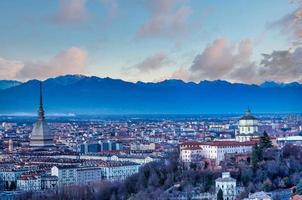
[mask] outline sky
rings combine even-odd
[[[288,82],[302,82],[302,0],[231,0],[225,1],[211,0],[37,0],[0,0],[0,79],[26,81],[32,79],[38,79],[42,80],[52,77],[68,74],[81,74],[90,76],[109,77],[132,81],[156,82],[167,79],[179,79],[196,82],[204,80],[226,80],[231,82],[252,83],[260,84],[265,81]]]

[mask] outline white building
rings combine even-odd
[[[77,185],[86,184],[102,180],[102,167],[96,166],[75,166],[71,165],[67,166],[65,165],[61,165],[63,166],[56,166],[52,167],[51,171],[51,175],[54,176],[58,177],[58,186],[71,185]]]
[[[278,137],[277,140],[277,144],[282,147],[286,144],[302,145],[302,136],[289,136],[285,137]]]
[[[231,177],[229,172],[223,172],[222,175],[222,177],[215,180],[216,191],[216,195],[220,189],[222,190],[223,194],[223,199],[226,200],[235,200],[236,194],[236,179],[235,179]]]
[[[20,176],[18,180],[17,181],[17,190],[26,191],[34,191],[41,190],[41,177],[39,175],[33,174],[28,174]]]
[[[156,147],[155,143],[131,143],[130,146],[130,150],[133,151],[153,151],[157,148]]]
[[[111,156],[109,160],[114,161],[129,162],[133,162],[138,164],[143,165],[156,160],[156,159],[153,158],[149,156],[145,156],[141,155],[137,156],[138,155],[124,155],[126,156],[120,155],[114,155],[112,156]]]
[[[236,140],[241,142],[245,141],[249,141],[253,138],[259,135],[258,132],[258,121],[251,113],[250,109],[248,109],[243,117],[240,118],[239,123],[239,129],[236,133]]]
[[[202,150],[203,151],[201,147],[186,147],[181,150],[181,152],[180,156],[182,161],[187,163],[196,162],[200,161],[202,157],[203,154]]]
[[[15,187],[17,184],[17,180],[21,175],[26,173],[30,171],[30,168],[14,168],[8,167],[6,168],[0,168],[0,182],[1,186],[0,187],[5,190],[11,188],[13,184]]]
[[[138,172],[140,165],[136,163],[126,162],[122,162],[106,161],[106,162],[92,166],[78,166],[68,165],[56,166],[52,167],[51,171],[51,175],[58,177],[58,186],[60,187],[66,185],[76,185],[87,184],[99,181],[103,179],[112,180],[121,180]]]
[[[58,166],[53,166],[51,169],[51,175],[53,176],[57,176],[58,178],[58,185],[59,187],[67,185],[72,185],[77,183],[77,166],[67,165],[62,165]]]
[[[204,157],[205,158],[215,160],[215,161],[218,166],[222,160],[223,161],[225,157],[225,154],[242,153],[251,153],[254,145],[256,144],[256,141],[250,141],[240,142],[236,141],[220,140],[222,141],[205,142],[201,142],[199,143],[195,142],[190,145],[186,144],[188,143],[184,143],[180,145],[180,157],[182,161],[187,162],[191,162],[196,158]]]
[[[97,166],[96,167],[92,167],[88,166],[89,167],[79,167],[77,170],[77,183],[80,184],[87,184],[95,182],[102,180],[102,168]]]
[[[134,175],[132,174],[138,173],[140,165],[135,163],[127,162],[107,162],[109,163],[104,163],[102,166],[102,174],[104,179],[111,180],[122,180],[129,176]]]

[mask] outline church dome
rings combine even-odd
[[[242,120],[256,120],[258,119],[251,114],[251,110],[250,109],[246,109],[248,110],[244,113],[246,114],[239,119]]]

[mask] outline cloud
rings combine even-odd
[[[88,17],[88,12],[86,6],[86,0],[59,0],[59,9],[57,13],[56,13],[54,17],[54,21],[59,24],[76,24],[85,21]]]
[[[270,24],[269,27],[276,27],[280,28],[282,33],[289,35],[293,42],[293,45],[301,45],[302,43],[302,1],[296,1],[297,5],[298,3],[298,7],[297,9],[278,20]]]
[[[59,6],[58,10],[52,18],[53,21],[58,24],[79,24],[85,22],[90,16],[89,11],[87,7],[87,4],[88,0],[59,0]],[[119,5],[117,1],[115,0],[98,0],[98,3],[102,4],[107,12],[107,18],[112,19],[119,15]]]
[[[262,66],[263,66],[259,71],[259,75],[264,77],[268,80],[274,80],[282,82],[286,82],[297,81],[302,82],[302,47],[299,47],[294,50],[278,51],[274,51],[270,54],[263,54],[263,58],[261,62]]]
[[[18,72],[19,71],[22,69],[23,65],[23,63],[19,61],[8,60],[3,58],[0,58],[0,79],[15,79]]]
[[[252,43],[249,39],[241,41],[239,44],[232,44],[225,38],[218,38],[214,42],[207,46],[203,52],[195,57],[191,66],[189,70],[191,74],[191,80],[200,80],[200,78],[205,79],[213,80],[218,79],[223,79],[229,77],[233,70],[235,70],[241,66],[246,65],[250,63],[250,57],[252,53]]]
[[[154,0],[152,1],[147,1],[147,8],[150,13],[150,17],[139,29],[137,33],[137,37],[178,37],[186,32],[188,25],[188,19],[192,12],[192,8],[184,4],[185,1],[181,0]]]
[[[171,74],[173,75],[169,78],[178,79],[179,79],[187,81],[192,81],[192,76],[191,72],[187,69],[183,67],[180,68],[176,70],[176,71]]]
[[[62,51],[48,61],[26,61],[26,62],[7,60],[0,57],[0,79],[16,79],[20,80],[37,79],[44,79],[55,76],[67,74],[80,74],[85,72],[85,68],[87,59],[87,53],[83,50],[77,47],[72,47]]]
[[[169,64],[171,63],[171,62],[166,54],[162,52],[155,54],[146,58],[139,63],[134,66],[133,68],[135,68],[139,70],[139,72],[149,72],[160,69],[160,68],[164,67]]]
[[[253,46],[252,41],[248,39],[240,41],[238,44],[232,44],[225,38],[221,38],[215,40],[202,51],[202,53],[195,56],[191,66],[188,68],[180,68],[172,74],[172,78],[180,78],[184,80],[197,82],[204,79],[211,80],[223,79],[233,82],[256,83],[261,83],[265,81],[290,82],[297,81],[302,82],[302,47],[299,47],[293,50],[279,51],[274,51],[270,54],[263,54],[263,57],[259,63],[251,60],[251,58],[253,51]]]
[[[78,74],[83,73],[86,65],[87,57],[87,53],[83,50],[77,47],[72,47],[59,53],[54,57],[48,61],[37,61],[25,62],[23,68],[18,71],[17,75],[16,75],[18,79],[43,79],[54,76],[66,74]]]

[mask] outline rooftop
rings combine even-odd
[[[242,120],[256,120],[258,119],[251,114],[251,110],[250,109],[246,109],[248,110],[244,113],[246,114],[239,119]]]

